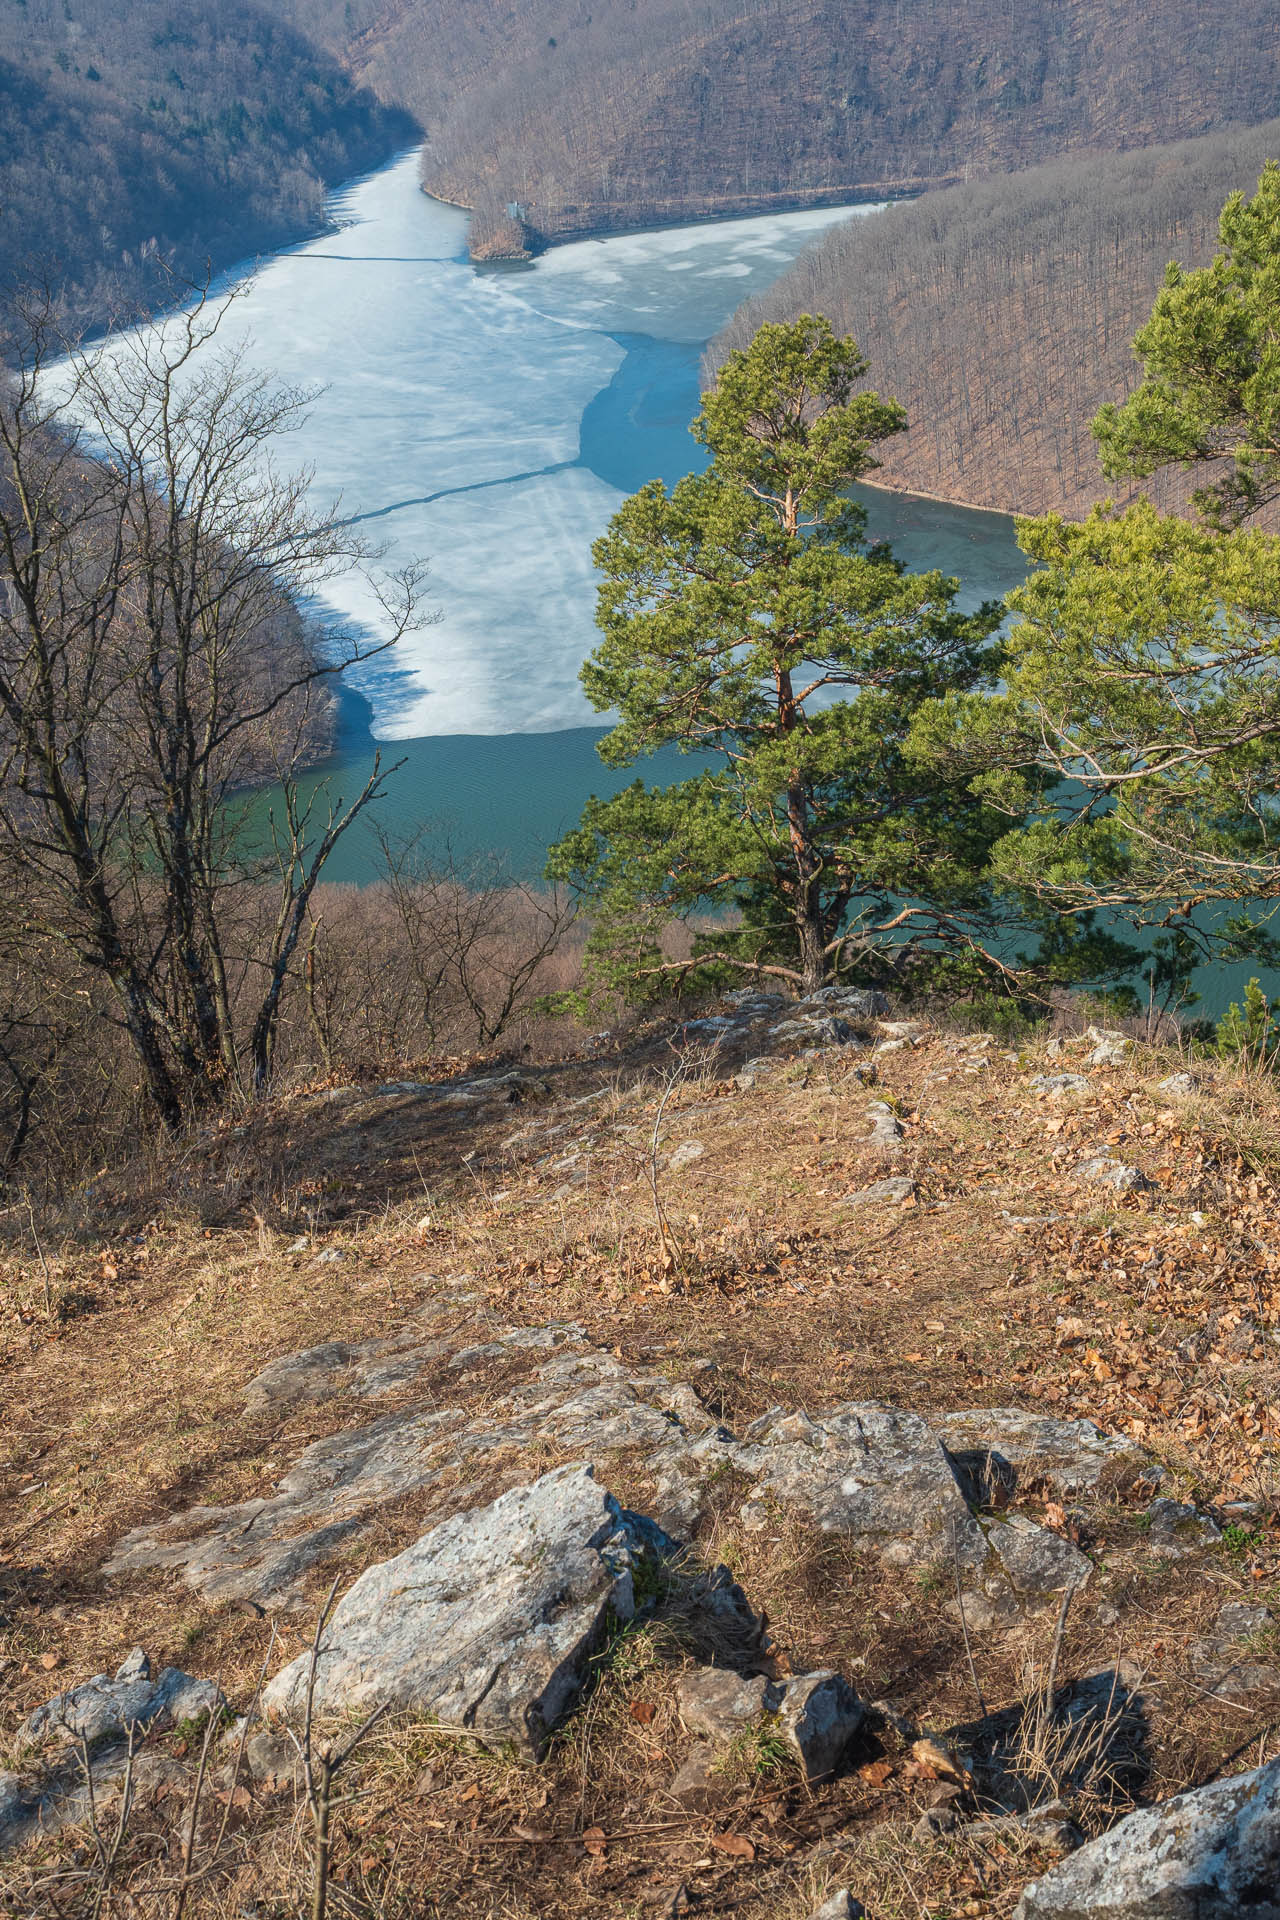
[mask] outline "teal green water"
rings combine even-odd
[[[375,819],[393,838],[416,832],[466,858],[499,854],[521,878],[539,877],[549,843],[573,824],[590,794],[609,795],[638,777],[661,781],[687,776],[691,763],[674,751],[621,774],[604,767],[594,749],[605,728],[579,727],[554,732],[489,735],[450,734],[381,743],[383,766],[398,762]],[[687,429],[698,403],[700,345],[621,334],[625,357],[611,382],[586,409],[581,426],[579,464],[621,492],[630,492],[656,476],[673,483],[705,458]],[[912,568],[939,567],[960,579],[966,605],[1001,595],[1025,575],[1010,518],[869,488],[861,490],[873,536],[887,539]],[[308,784],[323,778],[336,796],[358,792],[372,767],[376,748],[361,701],[348,695],[339,751]],[[335,852],[326,873],[330,879],[363,884],[374,875],[375,838],[374,818],[353,828]]]

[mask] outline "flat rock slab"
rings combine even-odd
[[[356,1428],[345,1429],[307,1448],[270,1496],[227,1507],[197,1507],[124,1536],[104,1568],[113,1577],[149,1569],[170,1570],[211,1601],[250,1600],[263,1607],[294,1607],[306,1604],[305,1577],[316,1564],[334,1555],[388,1503],[429,1486],[439,1475],[433,1450],[457,1425],[450,1411],[411,1409]]]
[[[895,1176],[878,1181],[865,1188],[854,1191],[842,1197],[838,1204],[845,1206],[882,1205],[902,1204],[913,1198],[916,1192],[916,1182],[905,1176]]]
[[[556,1469],[484,1507],[446,1520],[393,1560],[370,1567],[345,1594],[326,1628],[315,1674],[314,1704],[316,1711],[365,1713],[379,1706],[409,1707],[496,1744],[510,1742],[533,1757],[576,1699],[609,1616],[623,1622],[635,1615],[633,1568],[638,1557],[654,1552],[655,1537],[674,1553],[674,1544],[620,1507],[583,1464]],[[263,1693],[267,1712],[296,1719],[305,1711],[311,1657],[303,1655],[277,1674]]]
[[[226,1703],[216,1685],[169,1666],[153,1680],[149,1660],[143,1649],[136,1647],[112,1677],[102,1673],[52,1698],[30,1715],[22,1731],[31,1739],[60,1736],[91,1747],[105,1739],[125,1737],[131,1729],[176,1725],[219,1710]]]
[[[948,1415],[937,1424],[938,1434],[968,1485],[969,1494],[983,1504],[999,1504],[1016,1493],[1043,1487],[1065,1496],[1095,1492],[1101,1483],[1110,1488],[1127,1483],[1151,1470],[1150,1457],[1128,1437],[1105,1433],[1090,1420],[1059,1421],[1018,1408],[968,1409]]]
[[[1137,1811],[1025,1889],[1014,1920],[1280,1920],[1280,1759],[1260,1769],[1181,1794],[1160,1805]]]
[[[872,1402],[845,1404],[820,1417],[774,1409],[747,1429],[742,1444],[731,1449],[731,1462],[755,1481],[754,1493],[742,1512],[748,1525],[765,1526],[774,1503],[801,1507],[825,1530],[855,1533],[898,1564],[920,1564],[957,1554],[962,1564],[972,1567],[985,1561],[987,1547],[941,1444],[922,1417]]]

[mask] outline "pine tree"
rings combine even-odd
[[[876,466],[873,449],[906,424],[898,406],[858,387],[868,369],[853,342],[836,338],[826,320],[805,315],[792,324],[766,326],[726,363],[692,427],[711,463],[671,491],[655,481],[625,502],[593,552],[602,575],[597,616],[604,639],[581,673],[593,705],[621,716],[599,751],[615,767],[672,745],[702,761],[692,778],[661,789],[638,782],[608,801],[591,800],[577,828],[551,850],[548,875],[572,886],[593,912],[595,961],[613,983],[657,984],[687,964],[662,958],[658,940],[669,922],[711,913],[714,924],[695,946],[702,962],[782,977],[811,992],[870,946],[915,935],[971,944],[987,901],[983,869],[999,815],[913,754],[911,728],[922,703],[985,685],[995,669],[996,606],[965,615],[956,610],[957,582],[938,573],[907,574],[883,545],[867,544],[865,514],[849,487]]]

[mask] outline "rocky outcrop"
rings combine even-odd
[[[843,1404],[820,1414],[777,1407],[737,1434],[718,1422],[691,1387],[592,1347],[573,1324],[497,1329],[479,1313],[443,1333],[439,1319],[425,1318],[395,1340],[326,1344],[274,1362],[251,1382],[245,1396],[254,1407],[281,1409],[339,1394],[369,1400],[408,1389],[410,1398],[390,1413],[340,1430],[307,1448],[269,1494],[228,1508],[193,1508],[126,1536],[106,1565],[112,1577],[154,1567],[170,1569],[211,1600],[242,1600],[270,1610],[311,1604],[309,1577],[410,1494],[435,1505],[437,1523],[456,1513],[459,1491],[492,1466],[516,1487],[525,1451],[550,1446],[605,1473],[615,1453],[638,1451],[651,1478],[655,1519],[681,1538],[699,1522],[709,1486],[730,1470],[746,1485],[740,1513],[748,1525],[764,1525],[775,1505],[801,1511],[823,1530],[845,1532],[896,1565],[946,1564],[960,1569],[969,1621],[992,1623],[1090,1576],[1090,1563],[1071,1542],[1024,1516],[973,1511],[1008,1506],[1022,1487],[1050,1486],[1060,1494],[1140,1471],[1141,1451],[1083,1422],[1051,1422],[1011,1410],[967,1411],[933,1426],[918,1414],[872,1402]],[[449,1384],[490,1365],[506,1380],[478,1408]],[[412,1397],[414,1379],[426,1368],[436,1389],[426,1400]]]
[[[27,1738],[63,1737],[91,1747],[104,1740],[126,1736],[131,1729],[176,1725],[218,1711],[225,1702],[217,1686],[174,1667],[165,1668],[153,1681],[148,1656],[141,1647],[134,1649],[112,1677],[102,1673],[54,1697],[29,1716],[23,1730]]]
[[[1137,1811],[1026,1888],[1014,1920],[1280,1920],[1280,1759],[1262,1768],[1185,1793],[1164,1803]]]
[[[30,1748],[30,1765],[22,1772],[0,1772],[0,1852],[14,1848],[37,1832],[54,1832],[106,1808],[128,1777],[131,1791],[188,1781],[179,1759],[140,1746],[144,1735],[205,1720],[226,1708],[223,1696],[216,1684],[170,1667],[153,1679],[146,1651],[136,1647],[113,1675],[99,1674],[53,1697],[29,1716],[21,1732]]]
[[[585,1681],[588,1661],[611,1621],[626,1622],[636,1614],[636,1562],[676,1548],[656,1528],[623,1511],[585,1465],[557,1469],[477,1510],[446,1520],[393,1560],[368,1568],[343,1597],[327,1625],[315,1668],[312,1695],[315,1711],[367,1711],[380,1706],[411,1708],[497,1745],[507,1741],[535,1756],[578,1695]],[[305,1711],[312,1659],[304,1654],[271,1680],[263,1696],[267,1712],[297,1718]]]

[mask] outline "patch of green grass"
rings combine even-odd
[[[782,1730],[781,1722],[777,1713],[764,1713],[736,1733],[709,1769],[716,1776],[737,1783],[783,1776],[796,1770],[798,1766],[797,1754]]]

